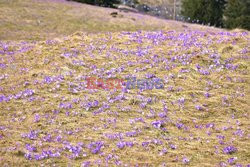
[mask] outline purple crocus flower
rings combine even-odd
[[[206,123],[206,128],[213,128],[214,127],[214,123],[208,123],[207,125]]]
[[[94,100],[92,103],[93,108],[94,107],[97,107],[99,103],[97,100]]]
[[[31,152],[33,152],[37,151],[37,148],[29,144],[26,144],[26,149]]]
[[[172,144],[169,145],[171,149],[175,150],[177,147],[176,145]]]
[[[23,138],[28,138],[32,140],[36,139],[38,135],[38,131],[32,130],[29,132],[31,133],[23,134],[22,135]]]
[[[133,147],[134,143],[129,141],[127,143],[126,141],[126,146],[129,147]]]
[[[81,166],[82,167],[89,167],[91,163],[90,161],[86,161],[82,163]]]
[[[3,102],[4,101],[6,97],[4,95],[0,95],[0,102]]]
[[[209,92],[205,92],[207,93],[204,93],[204,96],[207,98],[211,97],[211,94]]]
[[[95,142],[93,142],[88,145],[88,147],[93,154],[96,154],[100,152],[102,147],[103,147],[104,143],[105,142],[99,141]]]
[[[233,157],[228,159],[228,163],[231,165],[235,163],[235,160],[237,160],[237,157]]]
[[[151,123],[153,127],[157,128],[161,128],[163,126],[164,122],[160,120],[155,120],[157,121],[154,121]]]
[[[163,148],[161,152],[158,154],[162,155],[166,154],[168,151],[166,148]]]
[[[186,157],[184,157],[182,161],[184,164],[187,164],[191,161]]]
[[[185,101],[185,98],[181,97],[183,98],[178,99],[178,104],[180,105],[184,105]]]
[[[147,147],[148,146],[150,142],[142,142],[142,146],[145,147]]]
[[[44,158],[44,156],[39,154],[35,154],[34,157],[34,159],[38,161],[39,160],[45,159]]]
[[[60,152],[56,151],[58,152],[56,152],[52,154],[51,153],[51,157],[60,157],[61,156]]]
[[[154,139],[150,142],[158,145],[162,145],[164,143],[160,140],[158,139]]]
[[[60,142],[62,141],[62,136],[60,135],[58,135],[55,140],[55,141]]]
[[[145,123],[144,119],[140,117],[136,118],[135,117],[134,121],[139,122]]]
[[[133,132],[127,132],[126,135],[128,137],[134,137],[138,134],[137,133],[136,131],[131,131]]]
[[[42,156],[45,158],[49,158],[52,153],[52,151],[50,150],[43,150],[42,152]]]
[[[162,112],[157,115],[161,118],[165,118],[166,117],[166,113],[164,112]]]
[[[51,84],[54,80],[52,77],[48,76],[47,75],[44,79],[44,82],[48,84]]]
[[[145,108],[147,104],[147,103],[144,102],[140,104],[140,108]]]
[[[40,120],[40,116],[37,112],[37,114],[35,114],[34,118],[34,122],[39,122]]]
[[[219,139],[220,139],[224,140],[225,138],[225,136],[221,135],[220,135],[215,136]]]
[[[117,147],[120,149],[122,149],[126,146],[126,142],[121,141],[117,143]]]
[[[226,143],[222,140],[219,140],[219,142],[222,146],[223,145]]]
[[[52,137],[51,134],[46,135],[43,139],[43,141],[47,142],[51,142],[52,141]]]
[[[69,102],[67,103],[61,103],[59,104],[59,108],[67,109],[71,109],[72,108],[72,104]]]
[[[26,159],[31,160],[32,160],[32,156],[31,153],[27,153],[24,155]]]
[[[199,70],[200,74],[205,75],[210,75],[210,72],[207,70]]]
[[[107,162],[113,158],[113,155],[112,154],[108,154],[106,158],[105,157],[106,162]]]
[[[52,110],[53,114],[57,114],[61,111],[57,110],[53,110],[53,112]]]
[[[172,86],[170,86],[166,89],[169,91],[174,91],[174,87]]]
[[[67,144],[65,147],[65,149],[69,150],[72,154],[70,157],[71,158],[76,158],[80,156],[82,149],[82,147],[78,145],[75,146],[70,144]]]
[[[2,63],[0,63],[0,68],[4,69],[5,67],[6,69],[7,65]]]
[[[204,109],[202,106],[198,105],[196,105],[195,108],[200,111],[203,111]]]
[[[23,91],[22,94],[24,97],[29,97],[33,95],[34,95],[35,91],[31,89],[27,89]]]
[[[176,127],[179,129],[182,129],[184,126],[184,124],[180,123],[176,123]]]
[[[237,152],[237,148],[236,148],[233,146],[226,146],[228,147],[224,147],[223,152],[226,154],[231,154]]]
[[[220,162],[219,165],[221,167],[226,167],[228,165],[224,162]]]
[[[154,78],[156,76],[154,74],[148,73],[147,72],[146,77],[147,79]]]
[[[201,67],[199,64],[196,64],[196,67],[198,70],[202,68]]]

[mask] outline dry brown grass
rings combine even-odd
[[[77,31],[81,31],[89,33],[104,32],[130,31],[145,30],[159,30],[166,29],[185,30],[184,24],[185,25],[192,29],[196,29],[196,25],[194,25],[159,19],[154,17],[144,15],[131,12],[129,13],[121,12],[115,9],[103,8],[94,6],[61,0],[48,0],[44,1],[40,0],[4,0],[0,2],[0,40],[37,40],[52,39],[58,37],[62,37],[76,32]],[[115,18],[109,14],[113,12],[118,12],[118,16]],[[203,29],[208,29],[207,27],[203,27]],[[211,31],[215,31],[212,27]],[[199,28],[203,26],[198,26]]]
[[[250,88],[249,33],[238,30],[230,32],[214,28],[159,19],[148,16],[132,13],[119,13],[117,18],[110,17],[110,13],[117,10],[97,7],[58,0],[54,1],[48,0],[15,0],[11,1],[0,1],[0,32],[0,38],[10,42],[0,41],[0,116],[0,166],[79,166],[86,161],[103,160],[100,166],[104,166],[108,154],[114,154],[123,164],[145,166],[159,166],[165,163],[170,166],[218,166],[220,162],[225,162],[232,157],[237,157],[236,162],[246,166],[249,162],[249,124]],[[70,85],[79,86],[87,81],[80,76],[108,77],[102,70],[118,69],[123,66],[125,71],[114,72],[116,78],[123,78],[129,74],[133,74],[140,79],[145,78],[145,74],[151,73],[162,79],[168,78],[163,89],[146,90],[141,92],[135,89],[123,94],[121,90],[94,90],[82,89],[74,93],[70,89]],[[63,140],[75,145],[80,141],[87,145],[91,142],[100,140],[105,143],[101,150],[102,154],[92,154],[88,148],[84,147],[79,157],[73,160],[67,157],[73,154],[64,149],[67,143],[54,141],[58,135],[62,136]],[[52,149],[60,149],[61,156],[57,158],[49,158],[38,161],[25,159],[24,154],[28,152],[25,144],[33,144],[37,149],[37,153],[41,154],[42,150]],[[134,137],[124,137],[124,141],[133,141],[135,146],[119,149],[116,145],[119,139],[111,140],[104,136],[107,133],[124,133],[134,131],[140,132]],[[210,55],[219,55],[220,67],[212,66],[209,75],[201,75],[197,70],[196,64],[201,64],[207,71],[210,66],[215,64],[214,59]],[[11,97],[26,89],[31,89],[35,91],[34,96],[17,99]],[[87,110],[80,104],[98,99],[100,106]],[[23,138],[21,134],[29,132],[36,129],[40,131],[36,139]],[[64,80],[58,80],[49,84],[44,83],[44,77],[49,76],[54,77],[60,75],[64,76]],[[167,131],[154,128],[151,123],[156,120],[166,120],[164,127]],[[234,145],[238,150],[235,154],[224,154],[222,150],[227,145]],[[93,114],[103,103],[108,103],[111,107],[98,115]],[[225,69],[226,62],[228,58],[233,58],[231,63],[239,67],[235,70]],[[163,111],[162,101],[165,101],[168,111],[166,118],[161,118],[157,115]],[[63,109],[58,107],[61,102],[70,102],[74,106],[70,109]],[[153,101],[141,109],[141,96],[144,100],[151,97]],[[111,103],[107,97],[114,99],[119,95],[124,95],[125,99]],[[143,118],[146,123],[138,122],[130,125],[130,119]],[[185,105],[180,107],[177,101],[181,98],[185,98]],[[175,123],[182,123],[188,129],[178,129]],[[244,132],[242,137],[232,134],[239,129]],[[220,144],[217,135],[223,135],[225,144]],[[77,57],[64,57],[65,53],[76,53]],[[50,133],[53,141],[44,141],[44,137]],[[199,111],[194,107],[199,104],[204,106],[204,111]],[[18,40],[35,40],[41,40],[33,43],[29,42],[18,42]],[[169,150],[165,155],[158,155],[163,148]],[[151,141],[148,147],[141,147],[144,141]],[[182,160],[185,156],[191,161],[185,165]],[[2,100],[2,95],[13,98],[9,101]],[[116,166],[114,157],[107,165]],[[37,113],[40,117],[39,122],[34,122],[34,118]],[[74,65],[74,61],[83,61],[83,65]],[[155,144],[154,139],[162,140],[162,144]],[[210,99],[204,96],[205,91],[211,94]],[[205,127],[209,123],[214,123],[214,127],[210,128]],[[178,149],[171,149],[169,144],[175,144]],[[181,73],[181,69],[189,69],[189,73]],[[94,65],[96,66],[97,74],[92,74]],[[150,117],[150,110],[154,110],[155,116]],[[71,102],[77,98],[81,99],[79,103]],[[179,60],[190,63],[184,65]],[[156,30],[154,31],[135,31],[136,30]],[[225,95],[229,100],[222,101]],[[146,53],[141,56],[135,56],[140,53]],[[56,115],[53,110],[60,110]],[[217,154],[214,146],[218,146]],[[86,156],[82,156],[83,152],[87,152]],[[132,32],[125,32],[121,30],[129,30]],[[129,61],[135,63],[129,66]],[[168,90],[171,85],[174,90]],[[73,131],[73,136],[67,133]],[[109,122],[115,119],[116,123]],[[187,56],[185,60],[180,58]],[[171,67],[168,71],[165,67]],[[195,125],[203,127],[199,129]]]
[[[14,166],[20,164],[24,166],[37,165],[54,166],[65,166],[69,163],[73,166],[78,166],[85,161],[104,160],[109,153],[116,154],[123,163],[154,166],[158,166],[164,162],[171,166],[183,166],[182,159],[186,155],[190,160],[190,166],[215,166],[233,156],[238,158],[237,162],[247,165],[249,158],[249,114],[249,60],[240,57],[248,55],[239,53],[244,48],[248,47],[248,36],[242,36],[240,32],[232,36],[215,34],[208,32],[204,35],[196,32],[187,30],[184,34],[189,35],[188,39],[196,41],[188,48],[182,48],[183,41],[179,37],[181,32],[162,31],[164,37],[176,36],[175,40],[168,39],[160,41],[158,37],[154,38],[159,44],[153,44],[153,40],[144,38],[148,35],[160,35],[160,32],[145,32],[126,35],[122,32],[90,34],[80,32],[65,38],[59,38],[53,41],[54,45],[43,42],[36,43],[33,49],[25,53],[15,55],[14,68],[8,63],[9,57],[3,57],[3,63],[9,64],[7,68],[1,70],[1,74],[8,74],[8,78],[1,82],[2,94],[6,95],[15,94],[27,88],[35,90],[35,96],[39,99],[29,102],[26,98],[0,103],[0,125],[7,128],[0,133],[3,137],[0,141],[1,146],[0,159],[1,165]],[[125,94],[126,99],[110,104],[110,110],[94,116],[93,112],[97,109],[86,110],[80,107],[80,104],[73,104],[73,108],[69,110],[71,116],[65,116],[66,110],[61,109],[59,114],[53,115],[52,111],[58,108],[59,103],[64,101],[60,97],[65,97],[65,102],[69,102],[78,97],[83,101],[87,95],[88,101],[97,100],[101,102],[107,102],[106,97],[110,95],[110,91],[99,90],[94,92],[90,90],[82,90],[75,94],[68,91],[68,83],[80,84],[78,77],[82,75],[91,75],[91,65],[96,65],[98,69],[103,68],[107,70],[125,65],[125,71],[117,73],[117,77],[122,78],[128,74],[134,74],[139,78],[144,78],[146,73],[153,73],[158,77],[163,79],[173,73],[176,78],[170,79],[163,90],[147,90],[142,92],[141,96],[156,99],[142,110],[139,105],[141,103],[137,96],[139,90],[132,90]],[[54,142],[45,142],[41,139],[48,133],[52,135],[54,139],[59,133],[66,140],[73,144],[80,142],[87,144],[93,141],[101,140],[105,142],[105,147],[101,149],[105,155],[91,154],[86,148],[82,149],[87,152],[87,156],[72,160],[66,158],[69,152],[64,150],[60,158],[51,158],[40,161],[29,161],[24,158],[25,144],[32,143],[38,148],[38,152],[49,148],[63,148],[65,144]],[[208,55],[217,52],[221,57],[221,62],[230,57],[235,57],[234,64],[239,64],[239,70],[233,71],[224,69],[207,76],[200,75],[194,68],[197,63],[207,67],[211,60]],[[161,60],[156,64],[152,62],[155,54],[168,59],[175,56],[191,53],[192,62],[187,66],[176,62],[177,66],[169,71],[163,69],[164,64]],[[127,147],[121,150],[116,147],[117,140],[109,140],[103,136],[107,133],[124,133],[134,130],[142,131],[135,137],[125,137],[124,141],[134,141],[135,145],[131,148]],[[157,114],[162,112],[162,100],[166,101],[169,110],[166,125],[167,132],[152,128],[151,121],[162,119],[157,116],[150,118],[146,117],[152,108]],[[58,82],[60,88],[53,90],[57,84],[53,83],[48,85],[41,82],[45,76],[55,76],[60,74],[66,77],[64,81]],[[35,141],[20,137],[22,133],[27,133],[32,129],[39,129],[41,132]],[[122,51],[136,51],[138,47],[145,48],[150,45],[148,52],[145,56],[138,57],[131,53],[126,56]],[[239,149],[232,155],[223,154],[222,149],[230,143]],[[141,147],[141,142],[154,139],[160,139],[164,144],[160,145],[151,143],[148,148]],[[76,50],[80,53],[77,58],[63,58],[62,54]],[[194,125],[205,125],[209,123],[214,123],[216,127],[212,128],[195,129]],[[130,125],[129,119],[141,117],[145,120],[145,124],[140,122]],[[186,99],[184,107],[180,108],[176,102],[181,96]],[[194,108],[196,104],[206,105],[207,111],[198,111]],[[224,135],[226,144],[221,146],[218,142],[217,135]],[[150,64],[138,63],[139,61],[148,59],[157,66],[151,69]],[[223,96],[229,96],[230,107],[222,104]],[[245,132],[243,137],[232,135],[239,128]],[[86,65],[78,66],[72,64],[72,60],[82,60]],[[182,123],[189,128],[185,130],[176,127],[177,121]],[[35,114],[39,114],[43,118],[37,123],[33,123]],[[209,87],[212,96],[208,99],[203,96]],[[168,153],[160,157],[159,152],[164,148],[168,148]],[[74,130],[79,129],[74,135],[68,135],[64,132]],[[135,73],[134,69],[146,67],[145,71]],[[183,68],[190,69],[190,73],[178,73]],[[169,144],[176,144],[178,149],[174,150],[169,148]],[[130,107],[129,111],[123,111],[117,106]],[[237,39],[236,45],[232,45],[230,49],[224,49]],[[121,89],[110,96],[115,97],[121,94]],[[116,123],[107,124],[108,119],[116,119]],[[134,66],[127,66],[128,61],[137,62]],[[21,68],[29,68],[28,72],[20,73]],[[175,91],[167,91],[168,86],[173,86]],[[208,86],[206,81],[212,81],[214,86]],[[214,146],[218,146],[219,153],[216,155]],[[138,43],[136,39],[143,37],[142,43]],[[36,85],[32,84],[36,79],[41,83]],[[231,127],[233,128],[223,131],[222,127]],[[202,47],[195,46],[194,43],[200,43]],[[226,80],[229,75],[234,81]],[[32,83],[24,87],[25,82]],[[236,120],[240,121],[240,125],[236,125]],[[73,71],[73,76],[66,75]],[[114,160],[109,164],[114,167]],[[180,141],[179,137],[188,139]],[[17,44],[12,43],[9,48]],[[243,92],[245,96],[238,96]],[[233,113],[236,119],[231,118]],[[109,52],[111,57],[106,57]],[[211,132],[210,137],[206,132]],[[14,51],[19,47],[13,47]],[[202,52],[208,49],[208,53]],[[73,115],[76,111],[79,115]],[[91,50],[91,46],[96,49]],[[172,50],[172,54],[167,53]],[[178,87],[183,89],[178,91]],[[119,115],[114,114],[116,111]],[[178,155],[179,159],[175,160]],[[219,40],[223,40],[220,44]],[[104,124],[108,125],[104,128]]]

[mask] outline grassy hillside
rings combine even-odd
[[[150,30],[159,29],[163,27],[162,21],[152,18],[148,19],[146,18],[142,18],[138,15],[134,14],[121,14],[116,18],[114,18],[109,14],[117,10],[112,9],[108,9],[82,4],[72,2],[56,1],[45,1],[23,0],[12,0],[10,1],[0,1],[0,18],[1,22],[0,27],[0,39],[30,39],[35,40],[61,36],[71,34],[76,31],[94,32],[130,30],[137,30],[141,29]]]
[[[183,30],[183,26],[188,24],[181,24],[176,22],[163,20],[152,17],[130,12],[129,14],[115,9],[104,8],[73,2],[69,2],[62,0],[0,0],[0,40],[37,40],[52,39],[56,37],[62,37],[66,35],[69,35],[77,31],[82,31],[87,33],[104,32],[126,31],[147,30],[155,30],[170,29]],[[113,12],[118,12],[118,16],[115,18],[110,15]],[[188,25],[191,28],[196,26],[193,25]],[[198,26],[199,30],[202,26]]]
[[[223,166],[228,165],[245,166],[249,164],[250,151],[249,138],[250,75],[249,46],[249,32],[237,31],[230,32],[223,30],[171,21],[158,19],[140,14],[119,12],[119,16],[115,18],[110,16],[110,12],[118,10],[96,7],[59,0],[15,0],[11,1],[0,1],[0,103],[0,166],[161,166]],[[130,89],[129,82],[125,79],[134,77],[138,80],[134,89]],[[153,89],[149,87],[151,83],[155,83]],[[99,81],[92,82],[93,78]]]
[[[145,165],[156,166],[166,164],[172,166],[186,164],[192,166],[215,166],[223,162],[228,164],[228,159],[237,157],[234,163],[246,165],[249,161],[249,88],[249,33],[219,33],[195,31],[178,32],[174,31],[159,31],[157,32],[132,32],[102,33],[86,35],[82,33],[77,33],[71,36],[43,42],[31,43],[8,43],[2,42],[0,46],[1,63],[0,124],[0,160],[1,166],[7,164],[11,166],[36,164],[63,166],[70,164],[74,166],[79,166],[84,163],[117,165]],[[122,89],[105,89],[101,88],[92,90],[87,88],[87,77],[93,77],[100,79],[116,78],[123,79],[129,76],[139,79],[154,79],[158,78],[164,80],[164,89],[143,90],[135,89],[130,90]]]

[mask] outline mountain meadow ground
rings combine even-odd
[[[249,32],[244,30],[231,31],[198,25],[166,20],[131,12],[126,13],[115,9],[104,8],[60,0],[0,0],[0,166],[160,166],[225,166],[250,167],[250,150],[249,116],[250,102],[250,75]],[[118,89],[116,82],[110,87],[101,87],[98,80],[126,80],[126,78],[134,78],[153,81],[160,79],[163,83],[163,89],[148,89],[142,86],[132,89],[128,89],[123,81]],[[88,77],[96,78],[95,89],[88,89]],[[110,16],[111,12],[119,12],[116,18]]]

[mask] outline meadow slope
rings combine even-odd
[[[14,0],[12,1],[0,1],[0,23],[0,45],[0,166],[187,166],[246,166],[250,164],[250,135],[249,131],[250,87],[250,48],[249,31],[229,31],[159,19],[136,13],[126,13],[118,12],[124,16],[115,18],[108,15],[117,9],[108,9],[59,0]],[[140,80],[132,90],[128,83],[127,78]],[[99,80],[89,85],[88,81],[90,77]],[[151,87],[151,83],[156,83],[155,87]],[[78,21],[87,18],[84,22]],[[98,11],[98,15],[92,11]]]
[[[104,32],[117,32],[121,31],[154,30],[173,29],[181,31],[188,26],[191,29],[210,29],[214,31],[218,29],[201,26],[160,19],[142,14],[130,12],[127,13],[116,9],[105,8],[62,0],[0,0],[0,40],[43,40],[56,38],[66,36],[78,31],[89,33]],[[115,18],[110,15],[113,12],[118,12],[118,14]]]
[[[180,166],[185,164],[192,166],[214,166],[224,163],[229,164],[228,159],[238,157],[229,163],[247,165],[249,161],[249,71],[249,32],[225,32],[185,31],[181,32],[171,31],[160,31],[150,32],[139,31],[135,32],[124,32],[89,34],[79,32],[67,37],[33,43],[21,42],[0,42],[1,67],[0,120],[0,160],[1,166],[6,164],[10,166],[40,164],[47,166],[65,166],[69,164],[76,166],[91,164],[96,166],[97,164],[121,165],[157,166],[161,165]],[[164,89],[156,89],[148,90],[140,86],[134,89],[126,89],[126,85],[116,89],[108,89],[98,83],[98,89],[87,89],[87,77],[93,77],[101,79],[135,77],[139,79],[148,79],[154,81],[158,79],[164,80]]]

